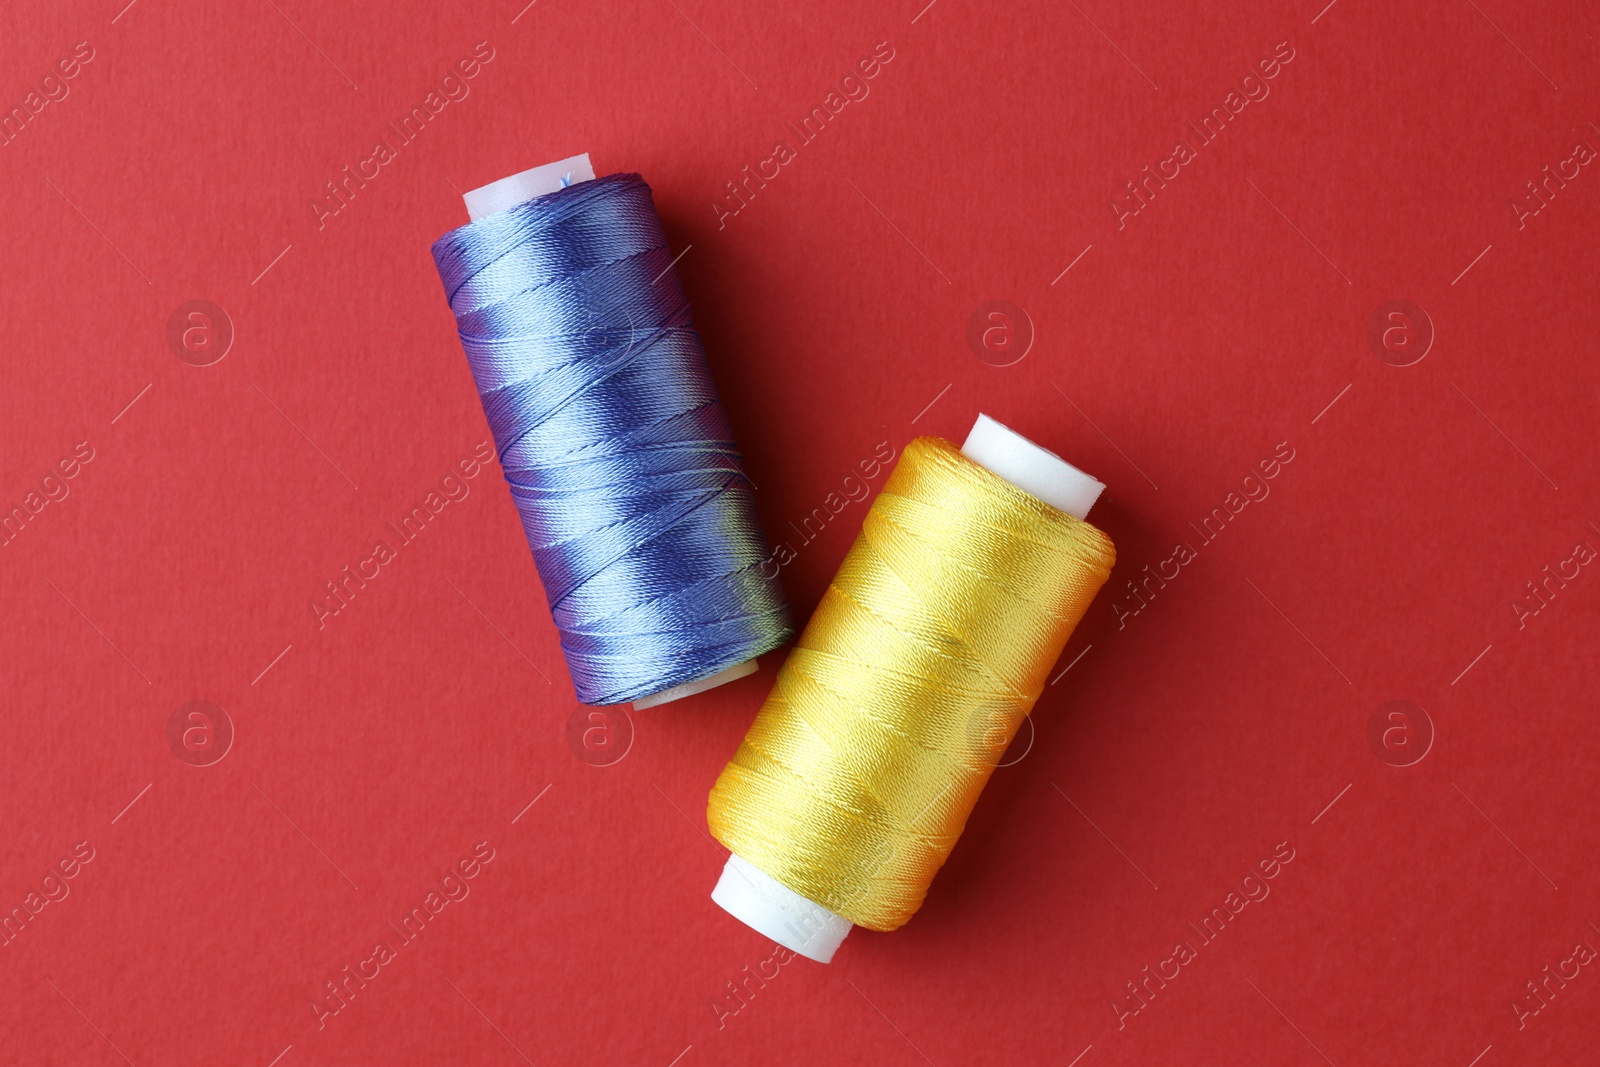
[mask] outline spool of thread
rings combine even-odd
[[[1115,552],[1109,538],[1084,520],[1104,486],[1090,476],[982,414],[960,451],[940,438],[919,438],[908,445],[740,748],[713,788],[707,809],[710,830],[732,852],[711,899],[761,934],[825,964],[854,924],[891,931],[911,918],[951,849],[990,774],[1037,698],[1074,628],[1111,572]]]
[[[647,185],[635,174],[596,177],[586,154],[515,174],[464,195],[471,221],[437,240],[433,253],[519,515],[544,586],[578,698],[585,704],[660,705],[753,673],[756,657],[789,640],[794,630],[752,494]]]

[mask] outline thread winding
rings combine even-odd
[[[914,439],[865,518],[863,528],[783,667],[753,726],[711,791],[707,823],[719,841],[777,881],[857,925],[887,931],[903,925],[920,906],[999,758],[1039,696],[1052,666],[1114,564],[1114,547],[1100,530],[1045,503],[972,462],[946,440]]]
[[[464,225],[437,240],[432,249],[511,492],[545,590],[578,698],[588,704],[622,703],[713,674],[775,648],[793,635],[792,623],[739,454],[716,390],[647,185],[638,175],[618,174],[571,186]]]

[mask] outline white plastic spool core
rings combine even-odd
[[[596,177],[588,153],[578,155],[520,172],[475,189],[463,195],[470,218],[474,221],[579,182],[592,180]]]
[[[514,174],[465,193],[463,197],[471,222],[580,182],[594,180],[596,176],[588,154],[584,153]],[[716,687],[754,673],[758,668],[754,659],[632,701],[633,709],[640,710],[666,704]]]
[[[712,900],[742,922],[794,952],[820,963],[828,963],[854,924],[847,919],[798,894],[736,854],[731,854],[712,894]],[[1096,479],[986,415],[980,413],[962,448],[963,454],[996,475],[1082,521],[1106,487]]]
[[[985,468],[1058,509],[1083,521],[1106,486],[1096,479],[981,412],[962,446],[963,454]]]

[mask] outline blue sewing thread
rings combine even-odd
[[[585,704],[622,703],[700,679],[768,652],[793,637],[791,618],[735,442],[719,400],[648,187],[636,174],[617,174],[569,186],[465,225],[437,240],[432,250],[518,512],[542,580],[578,697]]]

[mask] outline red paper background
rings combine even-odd
[[[711,2],[365,4],[75,0],[7,12],[0,105],[15,106],[82,40],[94,58],[0,150],[5,212],[2,504],[17,507],[80,441],[95,457],[0,550],[4,732],[0,904],[16,908],[81,841],[95,857],[0,950],[0,1059],[31,1064],[837,1063],[1571,1063],[1594,1057],[1600,976],[1585,965],[1539,1009],[1524,985],[1600,939],[1594,690],[1600,575],[1589,565],[1520,621],[1512,600],[1600,534],[1594,449],[1598,173],[1588,164],[1520,222],[1513,202],[1582,143],[1599,146],[1592,5],[1474,0],[1145,6],[1113,0],[1024,5]],[[1070,645],[1025,757],[998,772],[921,914],[897,934],[853,933],[830,967],[796,959],[740,1001],[725,998],[773,949],[707,899],[726,854],[705,835],[704,800],[776,670],[634,717],[626,758],[593,767],[567,743],[574,699],[510,499],[492,466],[321,629],[309,604],[487,436],[428,248],[464,217],[457,191],[578,151],[652,183],[771,533],[799,548],[782,577],[799,614],[811,610],[866,507],[851,503],[803,548],[791,531],[876,449],[927,431],[958,439],[983,409],[1106,480],[1095,518],[1117,541],[1119,570]],[[494,49],[469,88],[320,228],[309,204],[480,41]],[[483,840],[494,852],[469,887],[321,1026],[312,1001]],[[1294,57],[1140,212],[1119,222],[1110,202],[1285,40]],[[894,56],[813,142],[722,226],[712,204],[882,41]],[[1136,1015],[1112,1005],[1283,841],[1295,858]],[[191,298],[222,306],[237,337],[220,363],[192,367],[168,347],[168,316]],[[194,698],[222,706],[237,734],[221,762],[191,767],[168,748],[168,720]],[[1375,309],[1400,298],[1424,308],[1437,337],[1420,363],[1388,366],[1366,336]],[[997,298],[1022,307],[1036,337],[1023,360],[993,367],[966,340],[973,312]],[[1295,457],[1211,544],[1190,529],[1284,441]],[[1131,618],[1127,586],[1184,540],[1197,554]],[[1390,699],[1425,710],[1375,749],[1368,721]]]

